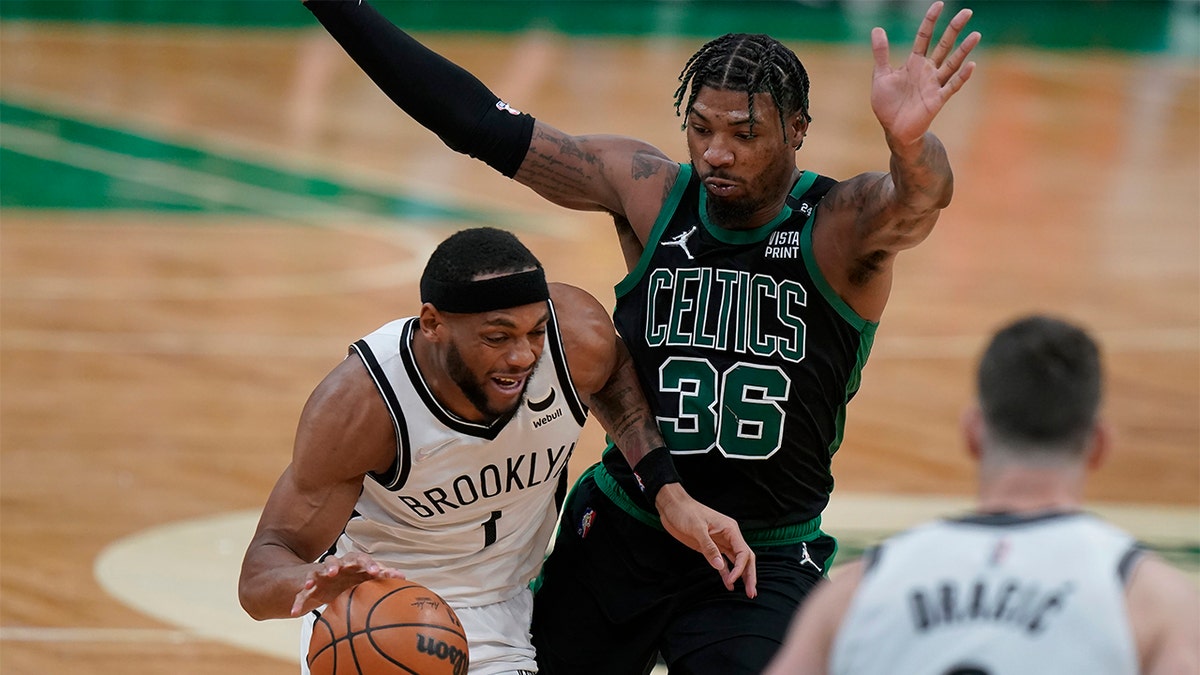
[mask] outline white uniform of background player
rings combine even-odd
[[[386,474],[370,476],[333,554],[342,555],[351,550],[364,551],[442,596],[456,610],[469,641],[471,675],[487,675],[537,669],[528,633],[533,600],[528,585],[539,570],[557,518],[555,495],[587,414],[571,382],[552,310],[545,348],[526,391],[526,397],[514,414],[488,425],[465,421],[441,406],[424,383],[411,352],[412,332],[418,328],[415,317],[393,321],[353,345],[350,358],[362,358],[394,420],[397,442],[395,463]],[[301,650],[305,655],[315,615],[311,612],[304,617]],[[519,656],[511,646],[524,645]]]
[[[1142,551],[1131,536],[1085,513],[1059,513],[1036,516],[990,515],[934,522],[888,540],[870,554],[860,584],[832,648],[829,673],[895,673],[941,675],[1016,675],[1029,672],[1030,663],[1038,663],[1038,672],[1127,675],[1138,671],[1138,662],[1125,605],[1125,579]]]
[[[936,520],[891,537],[867,555],[843,567],[805,599],[783,645],[763,675],[891,674],[918,675],[1134,674],[1159,675],[1200,675],[1200,597],[1193,582],[1154,552],[1140,548],[1129,534],[1085,511],[1083,495],[1088,474],[1101,466],[1111,450],[1112,433],[1102,414],[1104,371],[1099,345],[1083,328],[1064,319],[1038,314],[1018,318],[995,332],[977,363],[975,401],[963,412],[962,427],[967,451],[977,465],[977,497],[973,514],[954,520]]]

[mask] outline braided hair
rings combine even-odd
[[[720,89],[747,92],[752,125],[754,117],[754,94],[765,93],[771,96],[777,108],[781,124],[786,135],[786,117],[798,111],[807,123],[813,121],[808,111],[809,77],[803,65],[794,52],[773,38],[762,34],[731,33],[708,42],[689,58],[679,76],[681,84],[675,93],[676,115],[684,118],[684,127],[700,88],[704,86]],[[682,106],[687,93],[686,106]]]

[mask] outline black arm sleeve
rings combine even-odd
[[[392,24],[368,3],[351,0],[306,0],[305,5],[351,57],[388,97],[420,124],[434,132],[450,148],[483,161],[510,178],[517,172],[528,150],[535,120],[529,115],[513,111],[472,74],[430,50]]]

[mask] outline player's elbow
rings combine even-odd
[[[255,572],[248,569],[244,565],[238,580],[238,586],[237,591],[239,604],[248,616],[257,621],[283,617],[277,610],[272,610],[269,595],[270,581],[262,575],[262,570]]]
[[[936,212],[946,208],[951,203],[954,191],[954,181],[952,172],[947,167],[945,176],[932,199],[933,204],[932,208],[935,212],[934,218],[936,219]]]
[[[238,599],[241,606],[248,616],[257,621],[260,621],[271,618],[263,609],[259,598],[254,591],[257,585],[243,577],[239,579],[238,590]]]
[[[948,166],[944,171],[930,174],[922,180],[910,180],[907,184],[897,185],[899,196],[897,203],[907,212],[906,219],[912,221],[920,221],[932,218],[936,220],[937,214],[951,203],[954,191],[954,177]]]

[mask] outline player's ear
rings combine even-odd
[[[982,411],[978,406],[971,406],[962,413],[960,420],[960,424],[969,456],[975,461],[979,461],[982,455],[983,441],[985,432]]]
[[[1111,425],[1106,421],[1102,419],[1096,422],[1092,431],[1089,446],[1086,452],[1086,465],[1088,469],[1093,471],[1100,467],[1107,459],[1112,447],[1114,431]]]
[[[428,340],[434,342],[439,341],[440,337],[438,329],[445,324],[444,316],[439,312],[435,306],[427,302],[422,305],[419,314],[419,326],[423,337]]]
[[[790,117],[788,126],[789,136],[787,140],[790,146],[798,150],[803,144],[809,124],[803,113],[798,111]]]

